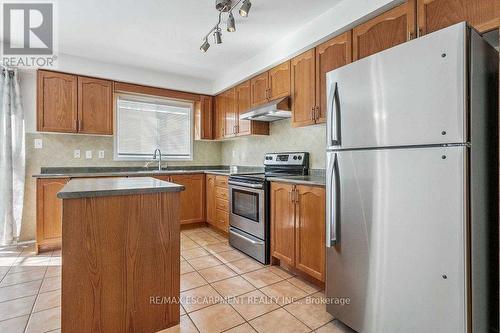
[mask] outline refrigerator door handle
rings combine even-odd
[[[330,90],[328,96],[328,104],[329,112],[327,113],[329,117],[328,121],[327,130],[327,136],[328,138],[327,147],[335,146],[340,145],[340,109],[338,93],[338,83],[336,82],[330,86]]]
[[[340,200],[339,181],[339,172],[337,154],[333,153],[333,158],[330,158],[327,173],[327,195],[326,202],[327,206],[326,223],[326,246],[329,247],[339,244],[338,226],[340,222],[339,205]]]

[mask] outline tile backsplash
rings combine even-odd
[[[285,152],[300,152],[302,151],[310,153],[310,168],[315,169],[325,169],[326,129],[325,124],[296,128],[291,127],[291,120],[281,120],[270,124],[270,136],[255,136],[238,138],[223,142],[222,147],[222,159],[221,164],[226,165],[238,165],[261,166],[263,162],[264,153]]]

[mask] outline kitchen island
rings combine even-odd
[[[185,187],[179,185],[147,177],[124,178],[73,179],[56,195],[63,200],[62,239],[62,332],[127,332],[144,333],[155,332],[179,324],[180,312],[178,300],[180,296],[180,225],[179,221],[180,193]]]

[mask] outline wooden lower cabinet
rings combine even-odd
[[[271,187],[271,255],[282,262],[320,281],[325,282],[325,188],[319,187],[272,182]]]
[[[326,212],[325,199],[325,189],[320,187],[306,186],[296,186],[297,197],[295,216],[295,267],[320,281],[324,281],[325,275],[325,253],[326,249],[325,238],[325,216]]]
[[[294,266],[295,258],[295,248],[294,244],[295,232],[295,204],[291,197],[295,186],[291,184],[279,183],[271,183],[271,190],[271,255],[290,266]]]
[[[216,196],[215,191],[216,185],[215,181],[217,176],[211,174],[207,174],[206,177],[206,222],[215,227],[216,221]]]
[[[170,176],[170,181],[174,183],[183,185],[185,186],[185,190],[181,192],[181,211],[180,216],[181,224],[187,224],[201,222],[205,221],[205,178],[205,174],[190,174],[188,175],[174,175]]]
[[[213,227],[218,229],[226,233],[229,231],[229,211],[228,190],[227,185],[228,177],[219,175],[207,174],[206,179],[206,210],[207,214],[206,221],[208,223]]]
[[[37,233],[36,238],[37,250],[38,252],[46,250],[60,249],[62,240],[62,200],[57,198],[57,194],[69,180],[68,178],[56,178],[52,179],[37,179],[37,196],[36,213]]]

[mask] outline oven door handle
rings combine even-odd
[[[263,185],[261,184],[254,184],[241,182],[233,181],[228,181],[228,184],[231,185],[239,186],[244,187],[251,188],[262,189],[263,187]]]
[[[256,241],[242,235],[241,234],[234,231],[230,229],[229,232],[231,234],[252,244],[255,245],[262,245],[265,243],[262,241]]]

